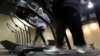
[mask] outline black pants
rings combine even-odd
[[[56,46],[58,47],[62,47],[63,45],[63,40],[65,35],[63,34],[65,34],[66,26],[68,27],[72,34],[73,39],[75,47],[76,46],[82,46],[86,45],[86,43],[84,39],[82,28],[81,21],[80,22],[81,18],[80,13],[76,10],[72,8],[68,7],[63,7],[59,9],[58,8],[55,12],[54,10],[54,14],[55,20],[54,20],[56,24],[55,25],[55,26],[56,38],[57,36],[56,41]]]
[[[42,40],[45,45],[47,45],[46,42],[45,37],[44,39],[43,33],[45,29],[44,29],[41,27],[37,27],[36,29],[36,33],[35,38],[33,42],[34,43],[37,41],[38,37],[41,37]]]
[[[95,11],[98,23],[99,23],[99,29],[100,27],[100,5],[99,7],[100,3],[99,1],[99,3],[95,5]]]

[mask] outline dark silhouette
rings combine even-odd
[[[16,47],[21,45],[19,45],[14,43],[7,40],[3,40],[5,41],[1,41],[0,44],[1,44],[6,48],[4,49],[10,50],[14,50],[15,48]]]

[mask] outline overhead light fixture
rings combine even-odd
[[[94,7],[94,5],[90,0],[88,3],[88,8],[90,8],[90,9]]]

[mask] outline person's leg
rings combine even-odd
[[[46,47],[47,45],[46,41],[43,35],[44,29],[41,28],[40,34],[39,34],[42,40],[45,45]]]
[[[57,54],[66,54],[66,49],[63,48],[63,41],[65,36],[66,22],[64,18],[63,16],[62,18],[62,14],[64,13],[60,12],[63,10],[59,11],[57,11],[59,12],[55,14],[54,17],[55,15],[54,24],[55,22],[54,27],[56,36],[55,43],[56,46],[52,47],[48,50],[43,51],[47,54],[52,54],[50,55]],[[59,13],[59,16],[58,14]]]
[[[39,28],[36,28],[36,34],[34,40],[33,41],[34,45],[37,40],[39,36],[39,32],[40,34],[39,30],[40,32]]]
[[[56,37],[57,37],[55,41],[56,47],[58,48],[62,48],[63,46],[63,42],[65,41],[63,41],[65,36],[65,32],[66,26],[65,22],[62,20],[58,19],[57,21],[56,19],[55,31]],[[62,19],[63,19],[63,18],[62,17]]]
[[[100,29],[100,5],[99,7],[100,4],[96,4],[98,5],[95,5],[95,12],[96,16],[99,26]]]
[[[80,13],[76,10],[72,8],[68,7],[70,8],[66,7],[65,10],[65,14],[68,16],[66,20],[67,22],[67,24],[72,34],[73,39],[74,43],[74,45],[80,47],[84,47],[86,44],[83,33],[82,29],[82,25],[80,19],[81,21],[81,18]],[[83,51],[82,53],[84,53]],[[69,12],[70,12],[70,13],[69,14]],[[65,17],[66,17],[66,16],[65,15]]]
[[[35,42],[36,42],[39,36],[39,30],[40,29],[36,28],[36,30],[35,34],[36,32],[34,40],[30,43],[28,43],[29,48],[30,47],[34,47],[35,46]]]
[[[81,17],[80,12],[79,14],[76,10],[72,9],[73,10],[69,9],[73,12],[72,13],[70,12],[72,16],[71,17],[71,18],[67,20],[69,20],[68,25],[69,28],[72,34],[73,39],[75,47],[76,46],[82,46],[86,45],[86,43],[84,37],[82,28]]]
[[[65,36],[65,32],[66,26],[65,27],[66,23],[65,25],[60,19],[61,22],[55,24],[58,24],[54,27],[56,28],[55,31],[56,36],[55,45],[57,46],[54,46],[47,50],[45,50],[43,51],[47,54],[53,55],[58,54],[66,54],[66,50],[67,49],[63,48],[63,45],[64,41],[63,41]]]

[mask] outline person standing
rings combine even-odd
[[[34,23],[35,23],[36,29],[36,33],[35,37],[33,41],[33,45],[34,45],[38,38],[39,37],[41,37],[42,40],[46,47],[47,45],[44,35],[43,37],[43,33],[47,27],[47,24],[37,16],[36,16],[32,18],[31,16],[31,18]],[[50,20],[46,13],[44,13],[42,8],[40,8],[38,9],[38,13],[42,18],[43,16],[43,20],[44,19],[49,22],[50,22]]]
[[[55,27],[56,39],[55,43],[55,47],[52,47],[49,49],[44,50],[45,53],[48,54],[55,54],[56,52],[61,54],[64,53],[62,48],[63,44],[64,37],[65,35],[64,36],[65,32],[67,26],[68,27],[72,35],[73,40],[74,44],[77,48],[76,51],[79,53],[85,53],[85,49],[84,49],[86,45],[86,41],[85,41],[82,29],[81,16],[81,2],[85,3],[83,1],[79,0],[53,0],[52,10],[53,12],[54,21],[56,22]]]

